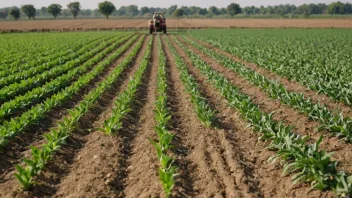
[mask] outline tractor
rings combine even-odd
[[[164,32],[162,33],[167,34],[167,31],[166,20],[163,12],[155,12],[153,16],[153,20],[150,20],[149,23],[149,33],[152,34],[154,32]]]

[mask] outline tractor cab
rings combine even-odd
[[[160,13],[155,12],[153,16],[153,20],[156,21],[163,20],[161,19],[165,20],[164,13],[160,12]]]
[[[166,20],[163,12],[155,12],[153,15],[153,21],[152,19],[149,23],[149,33],[152,34],[154,32],[163,32],[165,34],[167,33]]]

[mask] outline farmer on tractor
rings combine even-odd
[[[164,13],[162,12],[155,12],[153,16],[153,20],[150,20],[149,23],[149,33],[152,34],[154,32],[163,32],[165,34],[167,33],[166,18],[165,20]]]

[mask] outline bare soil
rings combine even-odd
[[[352,19],[182,19],[178,20],[174,19],[169,19],[167,22],[168,27],[173,29],[177,28],[181,29],[204,28],[352,28]],[[85,31],[123,29],[148,29],[148,19],[135,19],[107,20],[100,19],[90,20],[83,19],[81,20],[48,20],[26,21],[4,21],[0,22],[0,30],[5,32],[28,31]]]
[[[38,134],[25,133],[14,141],[13,148],[1,151],[0,172],[0,197],[145,197],[165,197],[158,175],[159,163],[156,152],[149,139],[156,139],[154,115],[154,105],[156,98],[158,59],[157,36],[153,35],[154,39],[150,61],[132,104],[132,110],[123,120],[123,128],[116,135],[108,136],[98,130],[111,115],[114,101],[126,87],[131,76],[137,71],[151,36],[147,36],[139,53],[113,86],[102,95],[96,103],[81,119],[73,134],[59,152],[55,153],[53,159],[35,179],[36,185],[29,191],[21,191],[17,182],[13,175],[15,164],[19,164],[23,157],[28,156],[29,146],[43,144],[43,138],[39,137],[66,115],[63,111],[58,111],[59,115],[43,120],[43,127]],[[275,152],[267,149],[268,143],[258,140],[261,135],[254,132],[235,110],[230,108],[225,100],[192,63],[184,51],[173,40],[171,36],[161,36],[163,50],[167,58],[167,104],[172,118],[170,122],[169,131],[175,135],[173,143],[174,147],[170,154],[175,158],[175,165],[179,168],[175,186],[171,197],[324,197],[334,197],[333,192],[312,190],[308,184],[300,184],[292,186],[291,176],[282,175],[282,164],[267,161]],[[220,72],[244,93],[249,95],[262,111],[269,113],[275,111],[274,119],[294,127],[294,131],[303,135],[311,135],[312,141],[317,139],[321,133],[325,136],[323,147],[335,153],[335,157],[340,163],[340,169],[351,173],[351,145],[328,136],[328,132],[315,133],[313,129],[320,124],[309,119],[290,107],[270,98],[257,87],[251,84],[243,78],[194,48],[179,37],[182,43],[194,51],[215,70]],[[217,120],[214,127],[208,128],[203,126],[198,118],[194,107],[180,77],[180,73],[166,40],[170,40],[177,52],[187,64],[189,72],[194,76],[205,99],[216,113]],[[196,41],[238,61],[270,78],[278,79],[293,91],[299,91],[320,101],[325,95],[315,95],[302,87],[295,88],[296,84],[272,73],[200,41]],[[96,83],[104,81],[106,77],[133,49],[135,43],[91,85],[82,94],[94,88]],[[332,104],[329,108],[340,108],[339,104]],[[73,107],[80,101],[76,99],[69,107]],[[71,25],[85,20],[70,21]]]
[[[145,39],[143,45],[130,70],[132,70],[120,80],[118,85],[114,86],[106,96],[99,101],[99,105],[102,110],[100,115],[93,125],[91,132],[86,138],[86,143],[82,149],[77,154],[75,158],[75,163],[70,168],[71,170],[67,176],[63,178],[61,183],[58,187],[56,197],[95,197],[102,196],[107,197],[122,196],[123,185],[121,180],[125,177],[125,173],[121,172],[126,168],[125,161],[128,157],[127,155],[130,151],[130,142],[134,136],[134,134],[126,134],[123,132],[110,136],[106,135],[97,129],[103,126],[103,122],[111,116],[111,110],[114,106],[114,102],[116,98],[126,87],[128,83],[128,78],[133,75],[138,68],[140,62],[147,47],[148,39]],[[128,130],[130,131],[135,125],[135,120],[127,121],[123,131]],[[135,110],[133,113],[138,114]]]
[[[210,65],[217,71],[221,73],[226,77],[237,87],[244,93],[251,97],[253,102],[258,105],[263,112],[269,113],[274,112],[273,117],[276,121],[281,121],[290,126],[294,127],[294,132],[301,135],[309,135],[314,142],[322,135],[325,137],[321,145],[323,150],[324,149],[330,152],[334,152],[333,158],[339,161],[339,168],[347,172],[352,172],[351,162],[352,158],[352,154],[348,151],[352,149],[352,144],[348,143],[333,136],[327,131],[321,131],[317,132],[317,128],[322,124],[318,122],[310,120],[307,116],[301,114],[298,110],[294,109],[287,105],[280,103],[280,101],[271,99],[267,94],[261,91],[259,87],[251,85],[250,83],[236,73],[222,65],[218,64],[215,60],[185,42],[181,37],[177,37],[180,41],[199,55]],[[258,71],[263,75],[269,78],[273,78],[271,76],[281,79],[280,77],[271,73],[263,68],[258,68],[250,63],[246,63],[249,68],[250,65],[252,70]],[[344,108],[345,112],[350,112],[351,108],[335,102],[326,103],[330,109],[337,111],[341,108]],[[294,86],[295,82],[285,80],[283,85],[288,85],[288,90],[298,92],[296,93],[301,93],[299,89],[301,87],[303,89],[301,85]],[[307,99],[312,96],[316,99],[312,100],[316,102],[322,101],[331,100],[328,96],[321,94],[317,95],[307,95]],[[307,92],[314,92],[312,91],[304,90]],[[237,57],[236,59],[237,63],[239,61]]]
[[[269,157],[276,154],[266,149],[266,143],[258,140],[261,134],[255,134],[247,127],[249,123],[245,123],[241,118],[240,115],[232,110],[226,105],[227,103],[215,90],[206,79],[204,76],[200,75],[199,70],[195,68],[188,57],[176,43],[173,45],[179,50],[177,50],[187,62],[191,72],[197,79],[204,88],[203,94],[208,95],[209,100],[216,104],[220,119],[220,128],[228,128],[232,129],[233,140],[237,140],[235,146],[237,153],[241,158],[237,159],[238,163],[246,165],[245,174],[252,185],[250,189],[249,187],[251,193],[255,192],[259,193],[249,196],[252,197],[319,197],[325,195],[318,191],[311,191],[309,186],[302,185],[291,187],[292,182],[289,176],[282,176],[282,168],[280,164],[268,162]],[[275,110],[275,100],[274,103],[269,102],[269,99],[265,99],[265,95],[257,90],[253,90],[249,91],[248,89],[256,89],[247,83],[240,77],[229,71],[222,71],[223,74],[235,85],[240,88],[243,92],[252,96],[251,91],[257,94],[254,100],[255,103],[259,101],[261,110],[269,113]],[[209,61],[215,70],[219,71],[221,66],[211,61],[211,59],[200,53],[190,46],[186,46],[199,53],[204,61]],[[286,118],[277,114],[275,119]]]
[[[0,196],[23,196],[24,194],[20,193],[18,184],[13,175],[15,172],[14,165],[20,163],[23,157],[28,157],[30,150],[29,146],[40,146],[43,142],[42,134],[46,133],[50,128],[55,126],[60,119],[67,115],[68,115],[67,110],[75,106],[83,97],[87,93],[95,87],[98,83],[103,81],[106,77],[123,59],[133,48],[134,44],[119,58],[99,76],[96,78],[82,90],[71,100],[61,107],[53,110],[44,121],[40,123],[39,127],[35,126],[31,127],[7,146],[2,152],[6,153],[6,155],[1,154],[1,165],[2,167],[0,179],[0,189],[7,189],[0,192]],[[70,142],[67,148],[65,147],[60,151],[58,157],[56,156],[53,163],[49,166],[48,171],[49,177],[55,181],[53,182],[43,181],[45,177],[41,177],[42,183],[40,186],[39,190],[43,189],[48,192],[43,193],[46,194],[53,194],[54,192],[50,185],[57,183],[60,179],[62,174],[66,172],[65,164],[72,164],[72,160],[75,150],[79,149],[84,140],[83,139],[87,132],[80,127],[77,128],[77,136],[74,136],[68,140]],[[96,112],[91,112],[86,116],[88,120],[93,119]],[[55,165],[55,161],[64,162],[62,167]],[[90,127],[89,120],[86,124]],[[62,163],[56,163],[59,165]],[[35,194],[39,192],[34,192]],[[84,126],[85,124],[80,125]]]
[[[304,94],[305,98],[311,98],[314,102],[319,103],[324,105],[328,108],[333,111],[340,112],[347,116],[352,117],[352,108],[348,106],[341,102],[337,102],[330,97],[322,93],[317,93],[316,91],[310,90],[306,87],[295,81],[287,79],[287,78],[279,75],[266,69],[255,64],[256,63],[246,61],[235,55],[229,53],[221,49],[203,41],[194,39],[190,37],[187,37],[195,42],[215,51],[230,58],[235,62],[238,62],[243,64],[247,67],[270,79],[277,81],[285,86],[287,90]]]

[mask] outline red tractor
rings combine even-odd
[[[160,12],[155,12],[153,16],[153,20],[150,20],[149,23],[149,33],[152,34],[154,32],[164,32],[162,33],[167,34],[167,31],[166,20],[164,16],[164,13]]]

